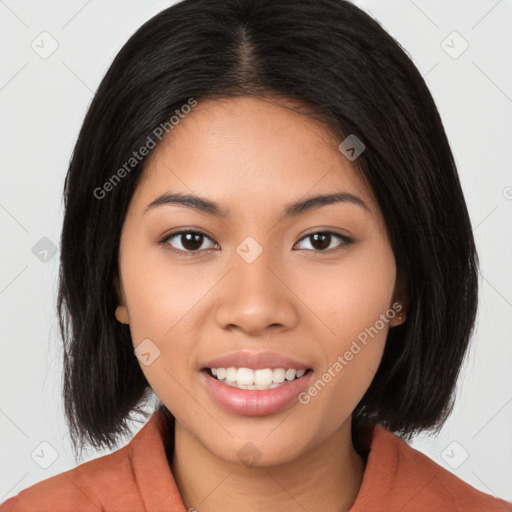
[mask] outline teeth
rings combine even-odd
[[[254,372],[249,369],[244,369],[249,373],[253,373],[254,377],[254,385],[262,385],[269,386],[273,381],[273,369],[258,369]],[[241,369],[240,368],[239,373]]]
[[[306,371],[305,369],[298,370],[292,369],[279,368],[269,369],[271,368],[253,370],[249,368],[240,368],[231,367],[227,368],[211,368],[211,373],[220,381],[227,385],[241,389],[260,390],[272,389],[285,383],[285,381],[291,381],[302,377]]]
[[[277,368],[273,370],[273,377],[272,379],[274,383],[280,383],[284,382],[285,378],[286,370],[282,368]]]
[[[290,381],[295,379],[296,374],[296,370],[294,369],[288,369],[286,372],[285,376],[286,380]]]
[[[226,376],[225,378],[227,382],[235,382],[237,379],[237,372],[236,368],[232,367],[226,369]]]
[[[239,368],[236,372],[236,382],[241,386],[253,385],[253,375],[251,371],[245,368]]]

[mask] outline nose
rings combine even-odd
[[[220,294],[217,298],[216,321],[221,328],[232,330],[238,330],[250,336],[267,336],[272,332],[291,329],[298,323],[298,299],[289,282],[289,276],[283,265],[278,265],[275,259],[271,260],[264,251],[255,261],[248,263],[236,254],[234,256],[233,267],[224,280],[224,286]]]

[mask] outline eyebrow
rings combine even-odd
[[[191,194],[167,192],[155,199],[145,207],[143,213],[162,205],[175,205],[182,206],[217,217],[225,218],[229,215],[229,211],[221,207],[218,203],[206,198]],[[359,197],[347,192],[338,192],[313,196],[289,204],[285,206],[282,219],[288,219],[319,208],[328,205],[340,203],[348,203],[358,205],[370,213],[368,205]]]

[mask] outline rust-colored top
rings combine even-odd
[[[161,430],[159,426],[160,416],[155,412],[148,421],[126,446],[112,453],[84,463],[72,469],[32,485],[0,505],[1,512],[187,512],[168,464]],[[370,449],[361,488],[350,512],[512,512],[512,504],[477,490],[410,446],[403,440],[379,424],[372,432]]]

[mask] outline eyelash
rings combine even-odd
[[[209,249],[204,249],[192,251],[188,250],[177,249],[169,245],[168,241],[181,235],[190,234],[200,235],[213,241],[207,234],[200,230],[193,229],[195,230],[185,230],[165,235],[158,243],[166,248],[166,249],[178,254],[187,257],[192,256]],[[312,249],[313,250],[305,249],[315,254],[328,254],[343,251],[348,246],[353,243],[352,239],[342,234],[327,230],[322,230],[310,233],[299,240],[301,242],[317,234],[321,234],[333,236],[339,239],[342,243],[338,248],[322,250]]]

